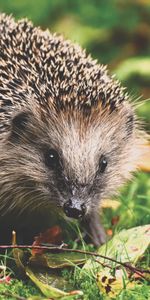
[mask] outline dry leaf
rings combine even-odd
[[[39,236],[35,237],[35,241],[33,242],[33,246],[38,246],[42,244],[42,243],[49,244],[60,245],[62,242],[62,231],[60,227],[58,226],[53,226],[53,227],[48,229],[44,232],[39,234]],[[46,251],[42,249],[32,249],[32,255],[41,254],[42,254]]]

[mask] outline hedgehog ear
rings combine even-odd
[[[11,125],[11,134],[10,136],[13,141],[18,141],[22,135],[26,131],[28,123],[29,123],[30,116],[30,112],[26,111],[22,111],[20,112],[13,117]]]

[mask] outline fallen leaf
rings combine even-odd
[[[82,265],[84,264],[86,260],[85,255],[80,253],[67,252],[63,252],[61,253],[48,253],[41,255],[36,255],[31,256],[29,260],[29,264],[33,266],[37,266],[49,268],[54,269],[58,269],[66,267],[71,267],[75,265]]]
[[[143,255],[150,244],[150,234],[149,236],[150,230],[150,225],[148,224],[149,225],[140,226],[136,227],[126,230],[125,229],[115,235],[108,243],[103,245],[99,248],[98,253],[102,255],[108,256],[108,257],[118,259],[123,262],[131,262],[135,264]]]
[[[138,262],[138,268],[141,259],[144,255],[150,244],[150,224],[146,225],[140,226],[126,230],[123,230],[115,235],[113,238],[99,248],[98,253],[103,256],[110,258],[118,262],[114,262],[106,258],[97,258],[96,262],[93,262],[90,258],[84,266],[83,269],[88,272],[91,268],[96,272],[97,276],[97,282],[99,289],[106,297],[106,293],[110,298],[115,298],[120,292],[123,288],[130,288],[134,287],[135,282],[131,282],[131,279],[135,277],[131,276],[132,272],[127,273],[128,269],[122,268],[119,262],[132,264],[134,267]],[[143,274],[145,278],[149,279],[149,274]],[[113,270],[113,275],[111,274]]]
[[[123,288],[132,288],[136,285],[135,284],[134,282],[130,282],[127,276],[126,270],[124,269],[116,269],[113,275],[111,274],[111,270],[107,268],[106,267],[104,271],[97,274],[97,284],[101,292],[102,290],[103,294],[107,294],[109,297],[110,298],[116,299],[116,297],[120,292]]]
[[[106,232],[108,236],[112,236],[113,234],[113,233],[112,229],[107,229]]]
[[[54,299],[63,299],[63,297],[68,297],[68,299],[71,295],[71,297],[82,296],[83,294],[83,292],[78,290],[69,292],[65,292],[53,286],[52,285],[52,284],[56,285],[56,280],[54,280],[54,278],[51,274],[51,284],[48,284],[46,281],[47,281],[47,277],[45,277],[45,283],[41,280],[40,273],[34,273],[31,269],[27,268],[26,269],[26,273],[29,278],[34,282],[36,286],[40,289],[44,296]],[[60,279],[61,278],[57,277],[59,283],[60,285]],[[62,277],[61,279],[64,281],[64,280]]]
[[[62,242],[62,231],[60,227],[58,226],[53,226],[53,227],[48,229],[44,232],[39,234],[39,236],[35,237],[35,241],[33,242],[33,246],[38,246],[42,244],[42,243],[49,244],[60,245]],[[41,249],[32,249],[32,255],[41,254],[45,252],[45,250]]]
[[[113,218],[112,216],[111,223],[112,225],[116,225],[119,221],[120,217],[118,216],[114,216]]]
[[[101,203],[101,208],[111,208],[115,210],[122,204],[118,201],[116,200],[107,199],[103,199]]]

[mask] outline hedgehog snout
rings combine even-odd
[[[65,202],[63,208],[66,215],[66,216],[77,219],[83,218],[86,213],[86,208],[85,204],[80,202],[79,199],[75,198],[70,198],[69,200]]]

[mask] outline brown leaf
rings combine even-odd
[[[48,229],[44,232],[39,234],[39,236],[35,237],[35,241],[33,242],[33,246],[38,246],[42,244],[42,243],[49,244],[60,245],[62,241],[62,231],[60,227],[56,225],[51,228]],[[32,249],[32,255],[39,254],[44,254],[42,253],[46,251],[42,249]]]
[[[113,234],[113,233],[112,229],[107,229],[106,232],[108,236],[112,236]]]
[[[120,217],[118,216],[114,216],[113,218],[112,216],[111,223],[112,225],[116,225],[119,221]]]

